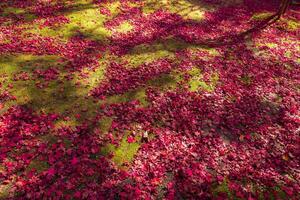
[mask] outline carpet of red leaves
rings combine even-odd
[[[92,98],[96,102],[106,99],[113,95],[121,95],[136,89],[145,88],[147,106],[143,106],[139,100],[116,103],[103,103],[95,109],[96,115],[73,128],[67,126],[54,128],[55,121],[66,117],[59,113],[48,113],[38,112],[26,105],[14,105],[0,115],[0,184],[10,185],[8,199],[235,199],[299,199],[300,183],[300,98],[299,33],[299,29],[288,29],[285,21],[279,21],[265,29],[254,33],[243,39],[239,38],[234,44],[213,46],[218,55],[210,56],[206,50],[193,52],[183,48],[175,49],[173,58],[163,58],[132,68],[127,63],[107,60],[108,66],[104,74],[106,79],[90,91],[86,98]],[[16,74],[13,80],[18,81],[42,79],[44,84],[58,79],[63,71],[69,73],[63,81],[71,80],[75,74],[84,70],[96,70],[99,59],[108,51],[112,56],[121,57],[128,54],[134,47],[145,44],[149,45],[157,41],[164,41],[172,38],[186,44],[197,46],[206,40],[213,40],[220,37],[232,38],[255,25],[256,21],[251,19],[256,12],[275,12],[280,1],[245,0],[235,4],[227,4],[220,0],[202,0],[201,4],[214,9],[205,10],[203,21],[185,20],[181,15],[161,9],[146,15],[141,11],[146,1],[122,0],[120,6],[122,11],[105,22],[106,30],[112,30],[125,21],[130,20],[134,27],[129,33],[113,33],[107,42],[96,41],[78,32],[66,42],[54,37],[31,36],[24,38],[22,24],[27,23],[24,16],[12,14],[0,17],[0,39],[5,36],[10,42],[0,42],[0,56],[10,54],[55,55],[61,58],[60,62],[65,63],[63,69],[53,66],[46,69],[34,69],[32,76],[25,72]],[[4,0],[1,11],[8,5],[19,8],[30,8],[30,13],[36,16],[34,23],[43,21],[42,27],[53,27],[70,22],[64,15],[70,8],[60,1],[12,1]],[[112,155],[104,155],[100,152],[108,143],[118,144],[128,131],[133,133],[137,127],[132,124],[138,124],[141,130],[127,138],[128,143],[140,142],[140,147],[133,159],[125,168],[118,167],[111,160]],[[218,74],[218,80],[212,92],[204,90],[190,91],[187,83],[192,78],[188,71],[193,68],[199,70],[208,84],[213,74]],[[158,86],[148,84],[151,79],[177,71],[182,77],[176,88],[161,90]],[[8,102],[19,100],[9,91],[13,86],[8,85],[5,89],[1,82],[0,109]],[[97,123],[106,116],[113,119],[107,134],[96,128]],[[111,12],[103,6],[107,1],[94,0],[93,5],[98,7],[100,14],[111,16]],[[30,166],[37,160],[46,165],[42,170]],[[285,17],[300,20],[300,16],[289,10]],[[145,131],[150,134],[146,141],[139,141]],[[270,43],[276,44],[275,48],[268,47]],[[54,139],[45,139],[50,133]],[[37,86],[48,88],[47,84]],[[82,113],[76,113],[79,119]]]

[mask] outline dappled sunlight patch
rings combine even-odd
[[[190,54],[191,58],[196,60],[200,58],[204,60],[206,60],[215,59],[213,58],[219,55],[219,52],[214,48],[208,48],[193,46],[191,46],[186,49],[186,50],[189,56]]]
[[[65,127],[71,127],[73,128],[77,126],[78,124],[78,122],[75,117],[63,117],[65,118],[56,121],[54,125],[55,127],[55,129],[59,129]]]
[[[122,33],[127,33],[134,29],[134,27],[129,23],[131,22],[124,22],[122,23],[113,30],[113,32]]]
[[[238,37],[233,43],[206,45],[202,40],[234,36],[266,18],[277,8],[276,1],[206,0],[200,1],[194,0],[104,1],[94,0],[16,1],[2,0],[0,19],[0,136],[0,198],[63,199],[208,199],[293,198],[299,189],[298,173],[295,169],[299,168],[297,145],[299,139],[298,66],[299,43],[297,39],[298,23],[288,11],[281,20],[243,40]]]
[[[126,62],[128,63],[129,67],[137,67],[143,64],[148,64],[162,58],[168,58],[172,59],[174,57],[174,53],[167,47],[162,43],[155,43],[157,44],[148,45],[144,45],[144,44],[136,46],[127,54],[121,57],[121,61]]]
[[[262,20],[266,19],[274,14],[275,13],[267,12],[262,12],[260,13],[255,13],[252,17],[253,20]]]
[[[120,142],[120,144],[116,146],[111,144],[109,144],[101,149],[103,155],[112,155],[112,161],[121,168],[124,169],[128,168],[128,166],[133,159],[138,150],[140,146],[139,142],[139,138],[133,140],[135,141],[128,140],[128,137],[132,137],[133,136],[128,136],[126,133]]]
[[[18,55],[4,56],[0,59],[1,67],[0,72],[2,73],[3,77],[0,79],[2,84],[3,89],[8,90],[11,94],[11,95],[15,96],[15,101],[7,102],[7,108],[13,105],[21,105],[29,103],[34,98],[31,94],[35,95],[40,90],[36,88],[40,82],[39,78],[34,75],[35,70],[44,68],[46,69],[54,65],[58,65],[57,61],[59,58],[55,56],[37,56],[26,54],[16,54]],[[43,97],[38,95],[35,97]],[[35,91],[32,94],[33,89]],[[41,95],[41,93],[38,94]]]
[[[209,83],[203,80],[203,75],[201,74],[201,70],[200,70],[197,68],[193,68],[188,72],[191,77],[189,81],[189,90],[193,92],[197,91],[200,89],[202,89],[209,92],[212,92],[216,86],[217,82],[218,84],[219,77],[217,73],[212,73],[209,79]]]
[[[14,183],[15,182],[7,182],[7,180],[4,184],[0,184],[0,199],[6,199],[10,196],[11,192],[12,187],[13,189]]]
[[[4,7],[3,11],[1,12],[0,13],[0,17],[6,17],[10,20],[5,24],[8,25],[12,25],[16,23],[27,22],[29,22],[37,18],[36,17],[34,14],[30,13],[30,11],[22,8],[12,7]]]
[[[168,0],[152,0],[145,2],[145,3],[142,8],[144,14],[151,14],[158,10],[163,9],[172,13],[177,14],[181,16],[185,19],[199,21],[204,19],[204,12],[209,9],[212,9],[205,6],[201,2],[197,1],[179,0],[180,1]]]
[[[110,37],[110,31],[106,29],[105,29],[103,24],[105,20],[105,16],[101,15],[98,9],[96,8],[91,8],[81,11],[75,12],[71,14],[67,15],[67,16],[70,20],[70,22],[68,26],[67,24],[65,29],[70,30],[68,31],[76,29],[83,33],[86,36],[96,40],[105,40],[109,35]]]
[[[70,8],[70,12],[69,12],[64,15],[68,20],[68,22],[56,25],[57,26],[44,26],[45,19],[40,20],[39,24],[37,23],[33,25],[24,25],[25,30],[24,34],[29,33],[36,34],[45,37],[54,37],[66,41],[72,37],[80,33],[89,38],[94,40],[105,41],[111,35],[110,31],[105,28],[103,24],[106,20],[105,16],[100,14],[99,10],[96,6],[92,6],[85,9],[78,10]]]
[[[296,31],[300,29],[300,25],[299,21],[298,21],[295,19],[283,19],[282,21],[284,22],[287,30],[290,31]]]

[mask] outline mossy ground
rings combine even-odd
[[[165,58],[176,60],[175,52],[185,49],[197,58],[196,51],[206,51],[210,55],[206,60],[219,54],[214,48],[209,49],[193,45],[172,38],[163,41],[157,41],[151,44],[143,44],[135,46],[127,55],[117,56],[108,51],[104,52],[97,68],[93,71],[84,68],[81,72],[75,72],[73,80],[67,80],[63,77],[68,74],[64,67],[65,63],[61,62],[59,56],[47,55],[15,54],[0,55],[0,81],[2,85],[0,91],[7,90],[16,97],[16,101],[7,101],[0,110],[1,114],[13,105],[26,105],[38,112],[55,112],[70,118],[66,120],[56,121],[56,128],[63,126],[70,126],[74,127],[96,115],[95,110],[102,104],[111,104],[138,100],[145,108],[148,104],[145,90],[150,87],[156,87],[162,90],[176,89],[181,86],[183,73],[175,70],[168,74],[164,74],[147,82],[146,86],[129,91],[125,94],[109,96],[106,100],[95,102],[89,94],[91,90],[100,84],[105,78],[107,63],[114,61],[122,63],[127,62],[127,67],[138,68],[141,64],[150,63],[159,59]],[[23,29],[22,33],[25,38],[31,34],[43,37],[51,37],[63,42],[67,41],[73,36],[79,32],[91,40],[108,43],[113,33],[127,33],[133,30],[134,26],[128,21],[122,23],[112,31],[106,28],[105,23],[121,12],[119,0],[106,3],[103,7],[112,12],[110,16],[101,14],[98,7],[88,0],[77,0],[70,4],[69,9],[62,14],[70,21],[53,27],[42,27],[44,20],[37,19],[35,15],[25,9],[10,7],[5,8],[0,16],[24,16],[25,22],[18,25]],[[178,1],[155,0],[146,2],[142,9],[145,16],[160,9],[179,14],[185,19],[197,21],[204,20],[204,11],[215,9],[211,7],[205,7],[197,1],[182,0]],[[112,161],[122,168],[126,169],[126,164],[130,163],[141,145],[139,137],[132,143],[128,143],[125,134],[119,146],[108,144],[102,151],[103,155],[113,154]],[[203,90],[212,92],[219,81],[219,73],[213,73],[209,82],[204,82],[201,70],[193,67],[188,73],[191,78],[185,83],[192,92]],[[36,87],[40,83],[45,83],[41,78],[32,79],[35,69],[47,69],[55,66],[61,72],[56,80],[49,81],[47,86],[43,88]],[[106,117],[99,122],[102,134],[108,133],[112,122],[112,118]],[[39,171],[47,170],[48,164],[37,160],[29,164],[28,170],[34,168]],[[282,18],[282,22],[286,24],[285,28],[291,30],[299,29],[299,22]],[[227,184],[225,182],[213,190],[217,193],[224,192],[230,194]],[[251,20],[261,20],[268,17],[271,13],[256,13]],[[14,80],[17,74],[28,73],[29,80]],[[0,187],[0,198],[6,195],[9,185]],[[265,44],[254,44],[258,46],[263,45],[273,49],[279,44],[267,43]],[[250,84],[252,78],[245,76],[240,80],[246,84]],[[9,39],[2,39],[0,34],[0,44],[9,43]],[[80,78],[80,73],[87,74],[84,78]],[[14,20],[9,20],[5,25],[10,25]],[[52,141],[53,137],[43,138]],[[137,2],[131,5],[136,6]],[[80,113],[80,117],[75,116]]]

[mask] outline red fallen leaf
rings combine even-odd
[[[160,184],[160,178],[154,178],[150,180],[152,182],[150,183],[156,186]]]
[[[130,143],[131,143],[135,142],[135,138],[131,136],[128,136],[127,138],[127,142]]]
[[[193,171],[190,169],[188,169],[187,168],[186,173],[188,176],[192,176],[193,175]]]
[[[49,168],[47,172],[47,173],[50,177],[54,176],[56,172],[54,168]]]
[[[81,117],[81,115],[79,114],[75,114],[75,118],[78,119],[82,118]]]
[[[71,161],[72,166],[73,165],[76,165],[78,162],[79,161],[77,157],[73,157]]]
[[[74,194],[74,197],[77,198],[81,198],[81,192],[80,191],[76,191]]]
[[[17,181],[15,184],[17,185],[15,186],[21,187],[25,185],[26,184],[25,181],[21,180]]]
[[[283,186],[281,187],[283,191],[285,191],[288,196],[292,196],[294,193],[294,192],[293,188],[285,186]]]

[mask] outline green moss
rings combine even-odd
[[[26,10],[24,9],[12,7],[5,7],[5,9],[4,9],[2,14],[5,15],[12,14],[14,14],[19,15],[17,14],[22,14],[26,13]]]
[[[274,14],[270,12],[260,12],[262,13],[257,13],[252,16],[252,19],[255,20],[262,20],[266,19]]]
[[[80,78],[79,76],[75,76],[75,79],[76,81],[81,83],[82,84],[82,88],[84,88],[84,92],[88,91],[86,90],[91,90],[101,84],[101,82],[105,77],[105,71],[107,66],[106,66],[105,62],[101,61],[100,60],[99,65],[95,70],[85,69],[84,69],[81,71],[87,75],[87,78]],[[107,59],[109,59],[108,57]]]
[[[171,89],[172,90],[176,88],[177,88],[178,84],[182,79],[181,73],[174,71],[168,74],[163,74],[153,79],[148,82],[148,85],[152,87],[156,87],[160,89],[161,90],[167,90]]]
[[[49,168],[49,164],[47,162],[38,160],[36,159],[37,160],[32,160],[29,165],[26,169],[27,173],[28,172],[32,170],[36,170],[39,173],[44,171],[48,169]]]
[[[162,9],[172,13],[175,13],[182,16],[184,19],[188,19],[198,21],[204,19],[204,12],[209,9],[213,8],[209,8],[206,4],[205,8],[201,3],[201,2],[194,0],[188,1],[190,0],[186,0],[170,1],[172,2],[165,0],[149,0],[151,1],[147,1],[143,7],[143,13],[146,14],[150,14],[160,9]]]
[[[0,199],[6,199],[8,198],[10,194],[10,190],[12,189],[13,185],[13,183],[11,182],[7,184],[0,184]]]
[[[218,196],[218,194],[223,194],[221,193],[225,194],[223,193],[227,194],[227,196],[230,200],[232,197],[232,195],[228,186],[228,182],[225,178],[224,180],[221,184],[217,185],[212,188],[212,194],[213,192],[214,196]]]
[[[242,83],[246,85],[250,85],[252,81],[251,77],[247,75],[245,75],[241,77],[241,79]]]
[[[13,102],[8,102],[7,107],[16,104],[26,104],[31,99],[30,90],[34,90],[35,86],[34,81],[14,81],[14,75],[21,72],[27,72],[31,77],[32,72],[37,68],[46,68],[49,66],[53,66],[56,62],[58,58],[54,56],[36,56],[24,54],[24,55],[17,54],[15,55],[7,55],[0,58],[0,66],[1,64],[0,73],[6,76],[4,79],[0,80],[3,84],[3,88],[7,88],[8,85],[13,85],[12,89],[9,89],[12,95],[16,96],[17,100]]]
[[[5,82],[3,85],[5,89],[9,84],[13,85],[12,89],[9,89],[12,95],[16,96],[16,101],[10,101],[5,104],[6,109],[13,105],[26,105],[37,111],[50,112],[54,112],[62,114],[66,114],[70,117],[80,114],[80,117],[75,120],[80,122],[94,116],[96,110],[95,108],[98,104],[95,103],[91,97],[87,98],[89,90],[85,85],[77,86],[76,83],[79,79],[76,75],[73,81],[63,80],[63,76],[67,74],[63,67],[63,63],[59,63],[59,57],[53,56],[39,56],[27,55],[23,55],[14,55],[1,57],[0,62],[1,66],[0,73],[7,76],[0,82]],[[16,73],[23,72],[27,72],[31,76],[34,69],[47,69],[49,66],[58,68],[60,72],[59,78],[63,82],[55,81],[49,81],[47,87],[40,89],[35,85],[44,83],[44,79],[39,79],[24,81],[17,81],[13,78]],[[74,121],[69,123],[74,125]]]
[[[0,13],[0,16],[2,16],[6,17],[12,14],[13,15],[15,15],[21,17],[27,21],[27,22],[30,21],[34,20],[36,17],[36,16],[30,13],[25,9],[18,8],[12,7],[5,7],[2,13]],[[10,23],[11,22],[7,23],[10,24]]]
[[[193,69],[189,71],[189,73],[191,76],[191,78],[189,82],[189,90],[193,92],[198,91],[200,88],[207,91],[212,92],[217,84],[219,77],[217,73],[213,73],[210,78],[210,82],[208,83],[202,80],[203,78],[201,72],[198,68],[193,68]]]
[[[109,10],[113,17],[117,15],[120,11],[120,7],[121,5],[120,1],[111,1],[104,5],[108,10],[109,8]]]
[[[136,46],[130,51],[130,53],[122,57],[121,56],[121,61],[124,62],[128,62],[130,67],[137,67],[141,65],[146,63],[150,63],[159,59],[166,58],[174,58],[174,53],[170,51],[170,49],[166,47],[163,43],[155,43],[151,45],[146,45],[144,44]]]
[[[287,28],[290,30],[296,30],[300,29],[300,23],[294,20],[287,20]]]
[[[103,117],[100,121],[99,126],[100,130],[104,133],[108,132],[111,126],[113,119],[110,117]]]
[[[219,55],[218,51],[214,48],[210,48],[206,47],[208,48],[201,46],[189,46],[187,49],[190,54],[191,54],[191,58],[194,59],[199,59],[199,54],[197,53],[202,52],[206,52],[207,54],[207,56],[201,57],[201,59],[208,60],[214,58],[214,57]]]
[[[138,100],[141,104],[143,106],[147,106],[148,104],[147,100],[146,99],[146,92],[144,88],[140,88],[133,90],[129,91],[124,94],[120,95],[115,95],[107,97],[107,98],[103,103],[111,104],[116,103],[121,103],[128,102],[134,100]]]
[[[90,3],[85,2],[75,7],[70,7],[68,11],[66,11],[65,16],[69,19],[69,23],[64,24],[51,28],[47,27],[43,28],[39,28],[39,24],[32,25],[27,25],[27,31],[24,33],[30,33],[37,34],[43,36],[57,37],[66,40],[75,35],[78,31],[82,34],[91,39],[95,40],[106,41],[111,34],[111,32],[104,27],[104,22],[106,21],[106,17],[100,14],[97,6],[94,6]]]
[[[76,127],[77,123],[76,119],[73,117],[68,120],[60,120],[55,122],[55,128],[58,129],[64,127]]]
[[[125,135],[120,143],[120,144],[118,147],[111,144],[109,144],[103,148],[102,147],[101,151],[103,155],[107,155],[113,153],[113,156],[112,161],[117,165],[122,168],[124,168],[121,166],[125,163],[129,163],[132,161],[140,146],[141,145],[137,142],[129,143],[127,141],[127,135]]]
[[[115,31],[121,33],[127,33],[129,32],[134,28],[132,24],[131,26],[131,23],[127,21],[122,23],[117,27],[116,26]]]

